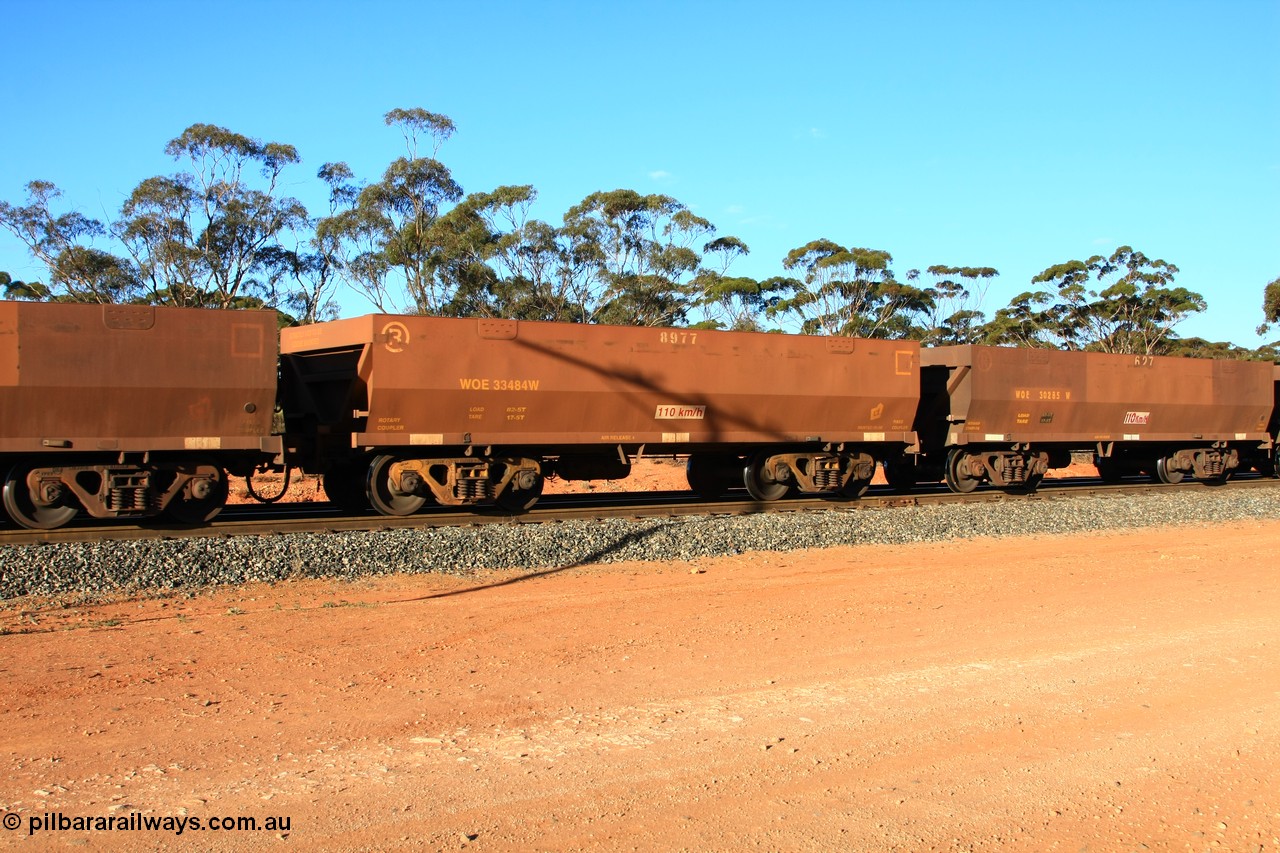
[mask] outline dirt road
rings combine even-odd
[[[587,566],[532,576],[402,577],[353,584],[304,582],[82,608],[0,611],[0,807],[21,821],[0,842],[29,850],[73,846],[149,849],[172,844],[174,830],[28,832],[43,816],[152,818],[288,817],[288,829],[231,832],[187,827],[179,841],[193,849],[676,850],[1280,850],[1280,523],[1270,521],[1070,538],[1017,539],[748,555],[696,563]]]

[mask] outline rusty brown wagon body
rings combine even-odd
[[[926,455],[942,467],[946,482],[956,491],[968,491],[984,480],[1005,488],[1033,488],[1048,468],[1069,465],[1071,452],[1092,452],[1104,480],[1142,471],[1174,483],[1190,473],[1207,482],[1220,482],[1246,458],[1272,444],[1267,425],[1275,406],[1275,367],[1267,363],[973,346],[937,347],[922,352],[922,405],[918,426]]]
[[[276,389],[277,332],[274,312],[201,310],[129,305],[0,302],[0,454],[6,474],[3,505],[11,518],[28,527],[51,527],[67,522],[80,507],[96,517],[142,517],[165,511],[182,521],[205,521],[223,505],[227,467],[243,474],[280,452],[280,439],[271,435]]]
[[[916,442],[912,427],[919,396],[919,346],[914,343],[653,328],[373,315],[283,331],[281,346],[290,446],[298,446],[307,467],[324,471],[330,494],[355,494],[363,484],[376,509],[393,514],[413,512],[428,498],[447,505],[494,501],[517,508],[532,503],[548,473],[571,479],[625,476],[635,455],[688,454],[691,485],[708,495],[742,483],[761,500],[773,499],[792,487],[811,492],[865,490],[877,456],[898,455]]]

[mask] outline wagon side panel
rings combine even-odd
[[[356,426],[354,442],[369,446],[420,445],[538,446],[647,445],[650,449],[760,443],[909,441],[918,397],[918,344],[911,343],[645,328],[377,316],[368,325],[367,419]]]
[[[258,449],[271,434],[276,384],[276,323],[271,312],[194,310],[138,306],[7,303],[0,312],[0,452],[28,452],[61,449],[92,451]]]

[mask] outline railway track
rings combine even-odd
[[[370,531],[406,528],[536,524],[576,519],[643,518],[707,515],[724,516],[773,512],[855,512],[896,507],[944,504],[1067,500],[1079,497],[1120,497],[1209,487],[1194,483],[1167,485],[1136,479],[1110,486],[1095,478],[1063,478],[1029,495],[1014,495],[995,490],[981,490],[967,494],[954,494],[940,485],[934,489],[921,488],[909,494],[893,493],[884,487],[874,488],[859,500],[794,497],[766,504],[747,499],[744,492],[714,501],[701,500],[688,491],[546,495],[531,512],[515,515],[497,510],[480,511],[433,508],[408,517],[385,517],[369,512],[361,516],[344,515],[328,502],[230,506],[209,525],[187,526],[156,521],[145,525],[102,523],[86,517],[56,531],[35,531],[11,527],[0,528],[0,545],[50,544],[54,543],[281,535],[290,533]],[[1223,487],[1231,489],[1280,488],[1280,480],[1253,475],[1242,475]]]

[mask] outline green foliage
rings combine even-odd
[[[896,276],[890,252],[815,239],[786,254],[780,275],[757,279],[730,271],[751,250],[737,237],[717,235],[713,224],[670,196],[621,189],[592,193],[565,214],[559,227],[529,216],[537,194],[531,185],[506,186],[466,195],[438,154],[457,129],[450,117],[420,108],[396,108],[382,118],[403,135],[405,150],[371,183],[359,182],[344,162],[325,163],[314,173],[330,193],[327,213],[314,219],[300,202],[281,193],[282,178],[302,160],[294,145],[259,140],[210,124],[192,124],[164,147],[181,169],[140,181],[115,218],[101,221],[64,207],[59,189],[51,181],[31,181],[23,204],[0,201],[0,225],[18,237],[47,271],[46,283],[0,279],[5,298],[18,299],[277,308],[284,322],[308,323],[335,317],[340,289],[362,293],[377,309],[453,316],[652,325],[696,324],[700,328],[771,331],[780,323],[807,333],[918,339],[929,346],[981,342],[1113,352],[1265,357],[1265,353],[1197,339],[1182,341],[1172,331],[1184,318],[1205,309],[1203,296],[1176,285],[1177,267],[1122,245],[1109,256],[1068,261],[1047,268],[987,323],[979,309],[995,268],[937,265]],[[1261,332],[1280,320],[1280,278],[1265,286]]]
[[[691,282],[695,306],[700,309],[705,319],[695,324],[696,328],[725,329],[736,331],[763,331],[761,320],[764,313],[779,302],[783,294],[789,291],[789,280],[777,277],[760,281],[747,277],[728,275],[729,268],[738,259],[749,254],[749,247],[737,237],[727,236],[713,239],[703,246],[703,264]]]
[[[307,212],[298,200],[276,195],[283,170],[301,161],[293,145],[260,141],[211,124],[194,124],[166,145],[165,152],[190,170],[142,181],[124,203],[115,232],[131,254],[142,279],[149,285],[153,300],[177,305],[232,307],[242,295],[274,300],[272,271],[284,250],[280,238],[307,226]]]
[[[27,205],[19,206],[0,201],[0,224],[16,235],[49,270],[49,284],[43,298],[103,302],[143,301],[180,305],[231,307],[240,296],[252,293],[261,299],[274,298],[264,274],[280,235],[306,225],[306,211],[296,200],[276,197],[275,191],[282,169],[300,160],[293,146],[260,142],[212,125],[196,124],[168,143],[165,152],[188,163],[191,171],[145,179],[130,194],[116,220],[105,224],[76,212],[56,213],[52,207],[62,194],[51,182],[29,182]],[[95,246],[95,241],[110,239],[125,250],[121,255]],[[245,173],[253,167],[260,173],[258,186]]]
[[[775,282],[775,292],[792,294],[779,299],[765,310],[766,316],[797,315],[802,333],[884,338],[921,337],[923,327],[920,318],[933,308],[931,297],[924,290],[897,280],[891,268],[893,258],[887,251],[863,248],[847,248],[823,238],[792,250],[783,261],[784,269],[801,271],[803,278]]]
[[[989,286],[990,280],[999,274],[996,269],[989,267],[961,267],[941,265],[927,267],[926,274],[933,279],[933,284],[924,290],[926,308],[919,336],[922,343],[930,346],[980,343],[984,335],[983,313],[977,309]],[[915,282],[921,274],[914,270],[908,273],[908,279]]]
[[[1015,297],[1008,307],[1000,310],[986,329],[986,342],[1027,346],[1044,346],[1128,354],[1162,354],[1170,350],[1174,327],[1191,314],[1205,310],[1205,298],[1173,283],[1179,268],[1162,260],[1151,260],[1131,247],[1121,246],[1110,257],[1094,256],[1085,261],[1074,260],[1052,266],[1033,278],[1033,284],[1048,284],[1056,290],[1056,296],[1048,291],[1027,292]],[[1093,280],[1103,283],[1096,290],[1088,289]]]
[[[1050,293],[1043,291],[1026,291],[1014,297],[1008,306],[998,310],[992,320],[983,327],[982,343],[1037,348],[1056,348],[1057,344],[1052,335],[1058,321],[1053,312],[1039,306],[1051,305],[1053,299]]]
[[[39,282],[14,281],[8,272],[0,271],[0,286],[4,291],[4,298],[13,300],[36,301],[47,301],[51,298],[47,286]]]
[[[46,181],[33,181],[27,184],[27,205],[17,206],[0,200],[0,223],[26,245],[33,256],[45,265],[49,272],[49,285],[30,286],[21,292],[13,291],[22,298],[111,303],[127,301],[137,296],[142,290],[136,267],[127,259],[94,247],[92,242],[107,237],[107,229],[100,221],[86,217],[77,212],[55,213],[52,205],[63,195],[54,184]]]
[[[1276,357],[1275,346],[1264,346],[1253,350],[1228,342],[1212,342],[1200,337],[1192,338],[1179,338],[1171,340],[1166,355],[1183,357],[1221,359],[1273,361]]]
[[[701,267],[701,255],[691,247],[714,232],[714,226],[668,195],[641,195],[632,190],[623,189],[593,193],[566,213],[562,233],[568,265],[586,286],[591,320],[607,323],[654,326],[682,324],[695,301],[695,288],[691,281]]]
[[[318,239],[326,248],[326,253],[341,270],[349,282],[380,311],[407,310],[430,314],[446,314],[456,302],[460,271],[443,243],[462,240],[458,222],[440,222],[445,204],[458,201],[463,193],[446,166],[432,157],[418,157],[419,142],[424,136],[435,141],[433,154],[454,131],[453,123],[446,117],[418,109],[393,109],[384,115],[385,124],[401,128],[409,155],[394,160],[384,171],[381,180],[354,193],[346,184],[349,169],[338,176],[322,170],[333,186],[344,190],[337,200],[354,199],[346,209],[335,210],[315,224]]]
[[[1264,323],[1257,330],[1258,335],[1265,334],[1272,323],[1280,322],[1280,277],[1278,277],[1265,286],[1264,291],[1263,311],[1264,315]]]
[[[528,219],[528,211],[537,196],[532,186],[502,186],[491,192],[471,194],[459,206],[470,211],[487,229],[484,260],[492,267],[493,273],[487,281],[485,309],[494,315],[517,319],[568,322],[586,322],[594,309],[590,275],[583,263],[575,263],[575,258],[581,255],[564,233],[544,222]],[[479,305],[478,295],[470,299],[473,305]]]

